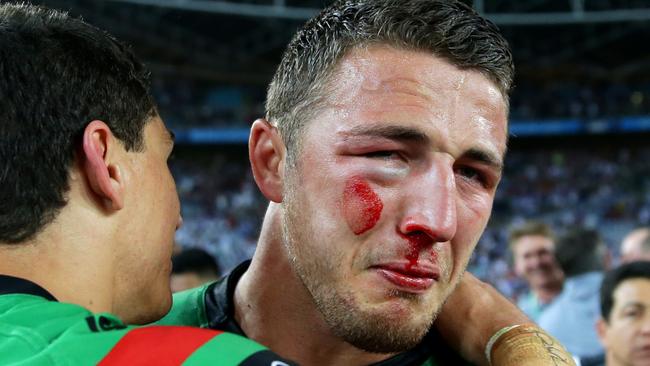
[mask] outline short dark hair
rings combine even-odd
[[[277,126],[291,157],[296,148],[295,141],[302,127],[313,115],[325,98],[327,87],[337,63],[353,48],[373,44],[385,44],[401,49],[425,51],[442,58],[462,69],[473,69],[479,71],[495,83],[507,101],[514,74],[514,66],[509,46],[495,25],[461,2],[454,0],[338,0],[305,24],[289,44],[270,85],[266,101],[267,119]]]
[[[143,127],[157,112],[150,91],[149,73],[128,48],[107,33],[63,12],[25,4],[1,4],[0,9],[0,162],[0,243],[20,243],[33,237],[54,219],[67,200],[69,172],[86,125],[94,119],[104,120],[127,150],[143,151]]]
[[[211,276],[218,277],[220,274],[220,270],[213,256],[201,249],[195,248],[187,249],[173,256],[172,261],[172,273],[176,274],[191,273],[196,273],[202,276]]]
[[[559,264],[567,277],[575,276],[589,272],[604,270],[604,262],[607,249],[599,234],[596,230],[579,227],[571,229],[561,236],[556,241],[556,257]]]
[[[601,286],[600,295],[601,314],[604,320],[608,322],[614,303],[613,295],[617,287],[625,280],[638,278],[650,280],[650,261],[638,261],[626,263],[606,273]]]

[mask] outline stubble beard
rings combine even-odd
[[[334,335],[352,345],[367,352],[385,354],[402,352],[414,348],[425,336],[432,324],[441,305],[431,311],[431,315],[418,323],[397,321],[388,314],[368,311],[361,308],[353,291],[340,287],[344,280],[337,282],[335,275],[341,271],[337,264],[343,263],[342,257],[330,252],[324,255],[309,252],[309,246],[303,243],[318,241],[321,237],[314,235],[313,223],[310,219],[310,213],[300,210],[295,198],[301,194],[296,191],[293,183],[284,187],[288,190],[283,203],[282,228],[284,245],[294,272],[311,296],[317,309],[322,315]],[[410,294],[395,291],[392,296],[400,297],[407,301],[417,302],[422,300]],[[327,239],[320,245],[327,245]]]

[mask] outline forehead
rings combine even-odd
[[[634,231],[626,236],[623,241],[621,250],[624,252],[631,252],[640,250],[642,242],[646,240],[650,234],[650,230],[644,229],[640,229]]]
[[[327,100],[327,106],[340,114],[339,120],[349,119],[355,121],[371,119],[375,122],[387,121],[408,124],[433,132],[441,137],[437,142],[440,148],[452,151],[465,149],[469,144],[494,153],[502,157],[506,150],[507,114],[504,97],[493,83],[478,71],[460,69],[441,58],[423,52],[397,49],[386,46],[370,46],[351,50],[339,63],[330,86],[332,90]]]
[[[614,301],[616,307],[623,306],[627,303],[632,302],[637,302],[644,303],[648,306],[650,306],[650,279],[644,278],[630,278],[632,279],[627,279],[621,282],[616,288],[613,295]]]

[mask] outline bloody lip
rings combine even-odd
[[[405,291],[418,293],[423,292],[430,288],[439,278],[439,273],[438,268],[421,266],[411,266],[407,263],[398,263],[394,264],[385,264],[371,267],[374,269],[385,279],[400,289]]]

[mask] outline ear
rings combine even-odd
[[[603,346],[605,349],[607,346],[607,334],[608,326],[605,320],[601,317],[602,318],[599,318],[596,324],[596,329],[600,342]]]
[[[106,208],[114,210],[120,210],[123,206],[123,182],[119,165],[115,162],[111,160],[114,150],[122,147],[115,138],[110,129],[104,122],[98,120],[94,120],[87,125],[84,131],[83,138],[83,160],[82,165],[91,189],[105,204]]]
[[[274,202],[278,203],[282,202],[283,182],[283,168],[285,156],[285,146],[277,129],[264,119],[258,119],[252,124],[249,140],[249,157],[254,178],[259,188],[266,198]]]

